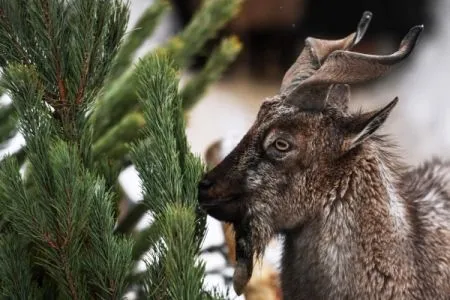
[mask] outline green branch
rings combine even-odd
[[[107,132],[97,141],[95,143],[92,150],[95,158],[105,155],[109,158],[122,158],[128,151],[126,146],[127,144],[136,140],[142,135],[141,130],[145,124],[142,114],[135,112],[133,112],[124,117],[121,121]],[[121,150],[127,151],[125,153]]]
[[[231,37],[222,40],[221,44],[217,47],[209,58],[205,66],[200,73],[190,80],[182,90],[181,93],[183,100],[183,106],[184,110],[190,110],[204,93],[210,84],[218,80],[228,67],[235,59],[239,53],[242,46],[236,37]]]
[[[15,43],[21,46],[9,48],[12,53],[1,52],[1,62],[8,66],[3,69],[1,84],[12,97],[13,111],[0,111],[5,116],[17,115],[19,127],[25,139],[26,169],[25,177],[20,173],[18,159],[22,159],[21,153],[3,160],[0,166],[0,211],[2,229],[18,241],[10,247],[3,247],[5,233],[0,233],[0,258],[8,257],[6,262],[0,263],[0,285],[17,280],[17,274],[7,271],[15,263],[21,270],[22,282],[15,283],[28,289],[5,290],[9,299],[119,299],[127,288],[126,278],[131,270],[131,257],[132,243],[128,238],[115,236],[113,232],[114,214],[111,202],[114,196],[103,179],[98,176],[96,165],[90,158],[92,132],[86,122],[86,110],[96,96],[102,85],[123,34],[128,16],[127,7],[119,0],[106,1],[98,0],[79,0],[70,2],[55,0],[19,0],[15,1],[0,1],[0,38],[0,49],[5,50],[7,45]],[[16,258],[8,253],[14,250],[23,255],[23,264],[17,264]],[[23,59],[22,50],[28,55]],[[4,24],[16,24],[11,27]],[[36,293],[31,293],[36,286]]]
[[[126,71],[132,63],[136,51],[151,35],[161,19],[161,18],[170,6],[168,0],[156,0],[152,5],[143,12],[133,29],[129,34],[121,46],[110,74],[110,80],[120,75]]]
[[[154,213],[156,225],[141,233],[140,237],[133,251],[136,258],[150,247],[153,251],[153,256],[149,261],[147,279],[148,292],[157,295],[165,295],[170,299],[203,299],[203,286],[204,267],[197,260],[198,247],[203,237],[196,235],[204,233],[197,228],[198,221],[196,213],[197,201],[196,186],[203,170],[200,160],[191,154],[188,147],[185,134],[183,110],[178,91],[178,82],[177,73],[170,61],[163,56],[154,55],[147,57],[139,63],[136,69],[139,79],[138,91],[146,122],[145,133],[145,139],[137,143],[132,149],[132,159],[135,164],[143,183],[144,195],[143,204]],[[157,272],[159,280],[155,281]],[[160,238],[163,242],[157,242]]]
[[[5,106],[1,106],[0,109],[0,141],[6,141],[13,137],[17,132],[18,130],[18,117],[13,105],[9,105]],[[5,145],[0,145],[0,150]]]
[[[181,68],[186,68],[191,61],[193,56],[197,54],[203,48],[207,41],[216,36],[218,31],[238,13],[242,0],[206,0],[201,8],[196,14],[190,24],[178,35],[167,42],[158,52],[169,53],[174,59],[177,66]],[[135,69],[133,69],[124,73],[121,77],[111,82],[107,91],[99,100],[94,110],[93,115],[95,122],[95,137],[98,138],[106,132],[109,128],[137,105],[138,105],[138,99],[135,91],[135,87],[138,82]],[[153,55],[153,51],[146,55],[147,56]]]

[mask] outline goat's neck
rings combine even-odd
[[[287,294],[286,299],[293,299],[289,296],[301,293],[309,297],[314,297],[321,293],[334,293],[337,298],[352,292],[356,287],[355,281],[367,284],[378,284],[387,278],[395,278],[399,276],[410,276],[396,270],[406,269],[410,270],[412,266],[407,266],[411,254],[408,239],[409,226],[405,204],[397,189],[395,174],[383,157],[374,155],[362,158],[334,184],[334,188],[321,195],[324,200],[322,213],[298,230],[287,233],[283,263],[283,284]],[[294,282],[290,282],[294,273],[298,275],[296,286],[309,285],[311,290],[295,291]]]

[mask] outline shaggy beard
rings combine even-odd
[[[250,219],[249,226],[251,228],[250,233],[250,239],[253,246],[253,252],[259,260],[263,256],[266,248],[269,243],[275,235],[274,225],[272,225],[272,221],[268,214],[267,210],[266,212],[259,212],[252,214]]]
[[[252,211],[239,223],[234,225],[236,233],[236,262],[235,271],[233,277],[233,286],[235,291],[238,295],[242,294],[243,290],[250,279],[253,271],[254,257],[258,261],[263,255],[266,247],[274,235],[275,231],[266,210],[266,212],[258,212]]]

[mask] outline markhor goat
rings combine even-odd
[[[366,11],[355,33],[341,40],[333,41],[308,38],[304,49],[295,63],[288,71],[283,80],[280,94],[263,103],[254,124],[233,151],[216,167],[205,175],[199,185],[199,201],[202,208],[210,215],[220,220],[233,223],[236,229],[237,262],[234,278],[234,288],[239,294],[252,272],[252,256],[262,254],[267,243],[275,234],[282,233],[285,238],[282,265],[282,287],[284,299],[450,299],[450,163],[434,160],[416,168],[405,167],[392,152],[393,147],[384,138],[376,133],[396,104],[397,98],[379,110],[365,113],[350,114],[347,109],[349,98],[349,84],[366,81],[381,76],[410,54],[423,27],[413,27],[402,41],[398,51],[390,55],[382,56],[357,53],[349,51],[364,35],[372,14]]]

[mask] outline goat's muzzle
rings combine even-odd
[[[200,206],[207,214],[221,221],[230,222],[234,222],[239,221],[242,217],[242,196],[237,193],[232,193],[232,189],[211,180],[205,177],[198,183],[198,198]]]

